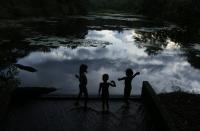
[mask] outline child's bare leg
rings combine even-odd
[[[127,106],[129,104],[127,96],[124,96],[124,101]]]
[[[131,91],[131,89],[125,89],[124,94],[124,100],[127,106],[129,106],[129,99]]]
[[[108,99],[106,100],[107,110],[109,110],[109,104]]]
[[[105,99],[103,97],[102,102],[102,110],[105,111]]]
[[[80,97],[82,96],[82,92],[80,90],[77,98],[76,104],[79,104]]]
[[[127,106],[129,106],[129,100],[130,94],[127,94],[126,99],[125,97],[126,101],[125,99]]]
[[[88,95],[87,89],[84,94],[85,96],[85,100],[84,107],[86,108],[87,107]]]
[[[127,96],[126,101],[127,106],[129,106],[129,101]]]
[[[126,105],[127,103],[127,89],[125,87],[124,92],[124,101]]]

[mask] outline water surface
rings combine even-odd
[[[87,75],[88,79],[88,92],[95,95],[98,93],[99,84],[102,80],[102,74],[108,73],[110,80],[116,80],[117,88],[110,88],[110,93],[119,95],[123,94],[124,83],[122,81],[118,82],[117,79],[124,76],[126,68],[132,68],[136,72],[138,71],[142,74],[134,78],[132,83],[133,87],[132,94],[141,94],[142,81],[149,81],[157,92],[169,92],[178,90],[182,90],[196,93],[200,93],[200,66],[199,62],[200,56],[200,46],[197,39],[184,39],[184,31],[173,24],[170,23],[150,20],[144,17],[140,16],[117,14],[112,15],[108,14],[94,15],[71,17],[64,19],[37,19],[31,22],[26,20],[18,22],[19,24],[23,23],[23,30],[29,31],[22,41],[28,44],[28,49],[22,49],[26,52],[24,56],[17,58],[17,63],[30,66],[38,69],[38,72],[33,73],[20,70],[18,76],[21,81],[21,86],[31,87],[34,86],[41,86],[54,87],[58,88],[57,94],[77,94],[78,90],[78,81],[74,75],[78,72],[80,64],[84,63],[89,66]]]

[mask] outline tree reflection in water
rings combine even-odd
[[[8,28],[0,28],[0,49],[1,63],[4,63],[4,69],[15,63],[20,62],[28,66],[36,66],[40,70],[36,75],[19,72],[23,79],[31,79],[29,80],[24,80],[29,83],[34,83],[38,79],[42,79],[42,83],[44,78],[57,73],[60,72],[58,76],[58,86],[65,85],[61,80],[65,81],[68,77],[70,80],[70,73],[73,73],[75,66],[87,61],[93,72],[99,73],[106,70],[116,73],[112,75],[119,75],[123,70],[129,66],[143,70],[148,69],[148,73],[154,73],[155,75],[152,79],[155,83],[154,78],[159,77],[158,72],[153,72],[155,69],[160,70],[170,65],[170,60],[173,64],[190,63],[191,65],[187,65],[188,68],[196,72],[200,69],[199,58],[199,50],[194,48],[190,43],[199,43],[199,38],[195,37],[195,33],[185,31],[177,27],[168,24],[151,21],[144,18],[133,16],[117,17],[110,15],[106,16],[90,15],[89,16],[73,17],[62,19],[57,18],[45,19],[40,19],[16,21],[16,25],[10,24]],[[165,54],[168,48],[178,49],[169,53],[176,54],[176,57],[169,57]],[[174,79],[180,78],[179,73],[170,71],[173,74],[168,77],[178,77]],[[168,75],[168,71],[163,75]],[[32,79],[32,77],[37,77],[37,79]],[[188,61],[184,61],[186,57]],[[38,63],[40,59],[42,62]],[[168,63],[169,65],[162,65]],[[48,79],[43,81],[49,81]]]

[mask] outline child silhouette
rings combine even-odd
[[[83,64],[81,65],[80,66],[79,75],[76,74],[75,76],[79,81],[79,92],[76,104],[79,104],[79,100],[82,95],[83,92],[84,94],[85,99],[84,97],[85,100],[84,107],[86,108],[87,107],[88,93],[86,85],[87,87],[87,78],[85,74],[86,72],[87,74],[87,67],[88,69],[87,65]]]
[[[132,87],[131,83],[133,78],[141,73],[139,72],[138,72],[134,74],[132,69],[128,68],[126,71],[126,76],[118,79],[118,81],[124,80],[125,81],[124,96],[124,100],[127,106],[129,106],[129,102],[128,99],[129,99]]]
[[[102,81],[104,82],[100,83],[99,88],[99,95],[101,95],[102,101],[102,108],[104,112],[105,110],[105,103],[107,107],[107,112],[109,109],[109,102],[108,104],[109,96],[109,89],[108,91],[109,86],[116,87],[116,85],[114,81],[108,82],[107,82],[109,78],[109,75],[108,74],[104,74],[102,78],[104,80]]]

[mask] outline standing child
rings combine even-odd
[[[105,110],[105,103],[107,107],[107,112],[109,109],[109,102],[108,104],[109,96],[109,89],[108,91],[109,86],[116,87],[116,85],[114,81],[108,82],[107,82],[109,78],[109,75],[108,74],[104,74],[102,78],[104,80],[102,81],[104,82],[100,83],[99,90],[99,96],[101,93],[102,103],[102,107],[104,112]]]
[[[80,66],[79,75],[76,74],[75,76],[78,80],[79,78],[79,92],[76,104],[79,104],[79,100],[82,95],[82,93],[84,93],[84,97],[85,101],[84,105],[85,109],[87,107],[88,93],[86,85],[87,85],[87,78],[85,74],[86,72],[87,74],[87,67],[88,69],[87,65],[83,64]]]
[[[118,79],[118,81],[124,80],[125,81],[124,96],[124,100],[127,105],[128,106],[129,106],[129,102],[128,99],[129,99],[132,87],[131,83],[133,78],[137,75],[141,74],[139,73],[141,72],[138,72],[134,74],[132,68],[131,70],[130,68],[126,70],[126,76]]]

